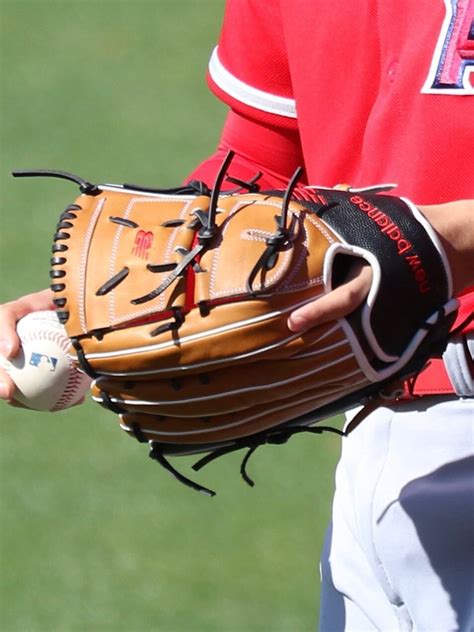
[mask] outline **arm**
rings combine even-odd
[[[262,174],[258,181],[261,190],[278,189],[285,189],[289,180],[298,167],[304,166],[304,160],[297,130],[288,129],[267,123],[254,121],[231,110],[227,117],[216,153],[199,165],[187,179],[201,180],[211,186],[219,169],[228,151],[232,150],[235,154],[231,167],[231,175],[242,180],[249,180],[258,173]],[[234,189],[236,184],[224,182],[223,188]]]
[[[441,239],[449,261],[453,278],[454,295],[458,295],[467,288],[474,284],[474,200],[460,200],[444,204],[419,207],[422,212],[437,232]]]

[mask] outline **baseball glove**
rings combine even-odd
[[[450,273],[440,244],[431,226],[411,202],[373,190],[346,190],[297,186],[299,170],[284,191],[259,192],[256,183],[239,183],[238,191],[220,192],[233,155],[229,153],[212,190],[198,181],[177,189],[159,190],[126,185],[94,185],[64,172],[17,172],[13,175],[51,175],[77,181],[83,194],[61,214],[54,239],[51,276],[58,316],[63,321],[82,369],[93,377],[92,398],[118,415],[121,428],[140,441],[151,443],[151,456],[184,482],[206,493],[214,493],[178,473],[165,456],[208,452],[195,469],[220,455],[245,446],[249,450],[241,472],[250,484],[244,465],[255,448],[264,443],[281,443],[304,428],[320,433],[322,427],[307,428],[317,421],[369,400],[395,380],[418,371],[430,356],[442,349],[458,304],[451,297]],[[347,317],[315,328],[303,334],[290,332],[286,323],[290,312],[342,283],[354,258],[362,258],[372,266],[373,282],[365,304]]]

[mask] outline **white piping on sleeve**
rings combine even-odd
[[[217,86],[230,96],[243,103],[256,109],[286,117],[296,119],[297,117],[295,100],[265,92],[245,83],[230,73],[223,65],[218,56],[218,47],[216,46],[211,56],[209,64],[209,75]]]

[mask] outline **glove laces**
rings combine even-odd
[[[242,449],[247,449],[240,466],[240,475],[248,486],[254,487],[255,483],[247,471],[248,462],[258,447],[266,444],[279,445],[286,443],[293,435],[302,433],[319,434],[329,432],[345,437],[345,432],[330,426],[316,426],[312,427],[298,426],[293,426],[236,440],[230,445],[220,447],[214,450],[196,462],[192,467],[193,471],[198,471],[213,461],[223,456]],[[151,448],[149,456],[155,460],[180,482],[187,486],[208,496],[215,496],[216,492],[199,484],[185,476],[170,464],[162,452],[166,444],[150,441]]]

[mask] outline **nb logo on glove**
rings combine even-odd
[[[136,236],[135,241],[135,245],[132,251],[132,254],[140,258],[144,259],[148,259],[149,252],[151,248],[153,243],[154,237],[153,233],[150,231],[139,230]]]

